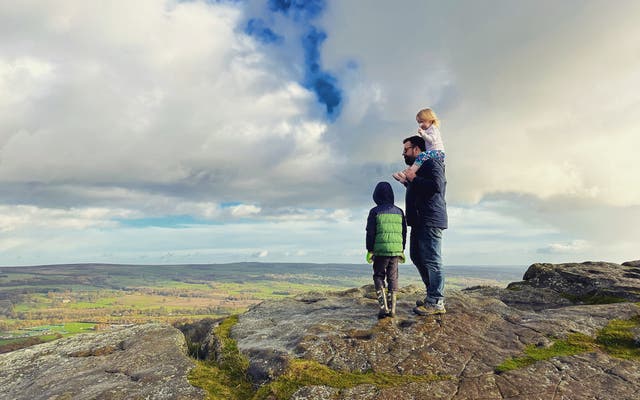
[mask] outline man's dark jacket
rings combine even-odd
[[[448,221],[445,198],[446,186],[445,165],[440,160],[428,159],[418,170],[414,179],[407,185],[406,198],[406,205],[405,209],[407,224],[413,228],[420,227],[436,227],[445,230],[448,226]]]

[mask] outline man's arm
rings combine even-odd
[[[440,162],[433,160],[429,160],[420,167],[417,173],[406,169],[405,174],[407,178],[411,183],[413,190],[415,190],[421,194],[431,195],[435,193],[443,192],[445,186],[444,167]]]

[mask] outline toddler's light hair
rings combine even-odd
[[[439,128],[440,126],[440,121],[437,116],[433,110],[429,108],[426,108],[421,110],[417,113],[416,118],[425,121],[432,121],[432,122],[435,126]]]

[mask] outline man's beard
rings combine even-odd
[[[406,164],[407,165],[411,166],[415,161],[416,158],[411,156],[405,155],[403,156]]]

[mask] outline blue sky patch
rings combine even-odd
[[[247,34],[254,37],[264,44],[281,44],[284,40],[283,36],[276,34],[271,28],[267,27],[264,20],[257,18],[253,18],[248,21],[244,31]]]
[[[124,226],[129,227],[141,228],[150,227],[155,227],[176,228],[199,224],[211,225],[216,223],[212,221],[205,221],[197,219],[189,215],[171,215],[169,216],[156,217],[133,219],[116,219],[117,222]]]
[[[327,37],[327,33],[313,25],[312,21],[322,14],[326,6],[326,0],[268,0],[268,12],[284,15],[300,28],[303,33],[299,38],[285,38],[273,24],[275,23],[273,18],[266,16],[253,17],[248,20],[244,29],[246,34],[255,38],[263,44],[271,44],[280,45],[286,41],[294,46],[301,45],[304,57],[303,74],[300,83],[307,89],[314,92],[319,103],[325,106],[326,114],[330,121],[334,121],[340,114],[343,96],[343,91],[340,87],[337,77],[322,68],[320,53],[321,46]]]
[[[323,12],[326,5],[325,0],[269,0],[269,9],[274,12],[280,12],[292,18],[296,21],[308,21],[318,16]]]
[[[342,99],[342,92],[337,83],[337,79],[331,74],[322,70],[320,60],[320,47],[328,35],[324,32],[312,26],[302,40],[306,68],[305,69],[304,86],[314,91],[319,102],[326,106],[327,113],[330,118],[334,119],[338,116]]]

